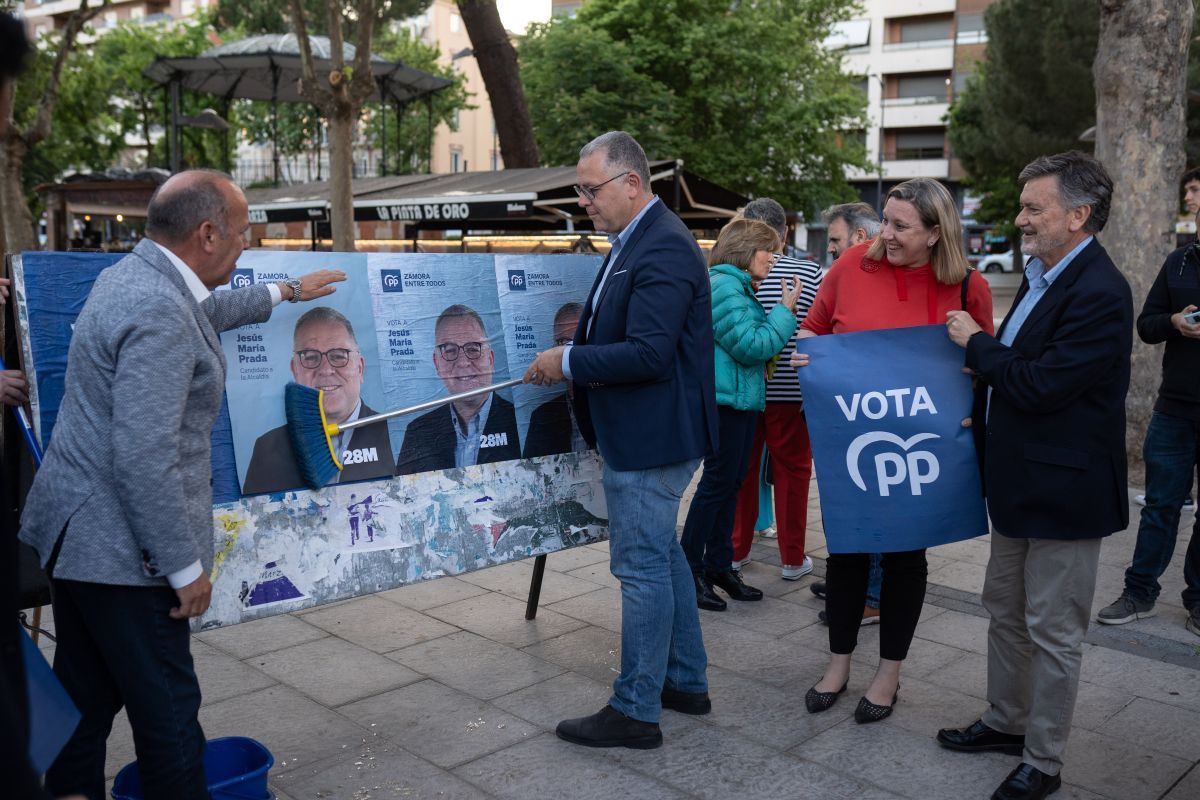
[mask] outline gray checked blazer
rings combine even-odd
[[[100,274],[76,323],[69,350],[64,397],[46,456],[26,501],[19,538],[36,549],[44,566],[61,534],[63,538],[54,578],[117,585],[167,586],[165,576],[200,560],[206,573],[212,571],[213,539],[210,436],[223,396],[226,367],[217,332],[269,319],[273,305],[266,285],[217,292],[198,306],[177,270],[155,244],[144,240],[126,257]]]

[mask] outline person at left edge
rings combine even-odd
[[[337,310],[327,306],[317,306],[305,312],[295,323],[290,370],[296,383],[323,391],[322,406],[328,421],[341,424],[377,413],[362,402],[360,394],[364,376],[365,364],[350,320]],[[332,440],[343,467],[330,483],[350,482],[391,476],[395,471],[386,419],[341,433]],[[304,487],[286,424],[265,433],[256,440],[242,489],[243,494],[274,492]]]
[[[99,275],[77,320],[70,346],[63,399],[52,438],[25,505],[20,538],[36,549],[51,581],[57,644],[53,669],[82,714],[79,725],[46,775],[46,787],[55,794],[79,793],[93,800],[105,797],[105,744],[117,711],[128,710],[146,800],[208,798],[203,763],[205,738],[197,717],[201,696],[189,649],[189,619],[203,614],[210,602],[213,547],[210,436],[223,396],[226,368],[218,332],[267,320],[279,299],[308,300],[331,293],[345,273],[326,269],[280,284],[264,284],[215,293],[210,290],[227,282],[242,250],[249,225],[246,199],[231,179],[219,173],[197,170],[176,174],[159,187],[149,203],[146,238],[126,257]]]

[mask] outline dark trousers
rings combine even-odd
[[[1143,453],[1146,470],[1146,505],[1142,510],[1132,563],[1125,573],[1125,591],[1138,601],[1155,602],[1161,590],[1158,580],[1168,568],[1175,549],[1182,505],[1190,493],[1194,471],[1200,460],[1200,422],[1157,412],[1152,416],[1144,442]],[[1184,562],[1185,589],[1182,594],[1183,605],[1189,610],[1200,605],[1200,514],[1198,514]]]
[[[693,573],[730,571],[733,557],[732,535],[739,489],[746,474],[759,412],[737,410],[727,406],[718,406],[719,447],[703,461],[703,473],[687,514],[681,544]]]
[[[883,553],[882,558],[883,575],[880,600],[880,658],[899,661],[906,658],[923,606],[928,570],[924,549],[910,551]],[[829,624],[830,651],[834,654],[851,654],[855,648],[866,599],[870,568],[870,554],[829,554],[826,565],[827,592],[826,611]]]
[[[46,788],[54,795],[84,794],[91,800],[104,800],[106,741],[116,714],[125,706],[131,726],[146,800],[208,800],[203,761],[205,738],[197,717],[201,696],[190,653],[188,621],[171,619],[167,612],[179,602],[171,588],[118,586],[53,579],[52,584],[54,620],[58,638],[53,669],[82,714],[80,724],[46,776]]]

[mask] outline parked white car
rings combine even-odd
[[[980,258],[978,264],[977,269],[982,272],[987,273],[993,273],[1000,272],[1009,273],[1014,270],[1013,259],[1013,253],[1011,250],[1007,252],[996,254],[989,254]]]

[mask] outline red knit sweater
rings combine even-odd
[[[947,311],[961,309],[961,289],[959,284],[947,285],[937,283],[930,264],[917,267],[895,267],[886,260],[876,261],[864,257],[870,243],[863,243],[847,250],[830,268],[801,327],[818,335],[945,323]],[[987,334],[995,335],[990,287],[980,274],[972,272],[969,276],[966,310]]]

